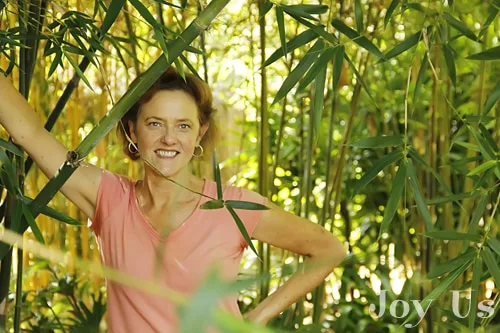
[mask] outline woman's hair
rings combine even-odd
[[[171,66],[160,77],[146,92],[127,112],[121,119],[121,124],[118,125],[117,132],[124,145],[123,151],[130,159],[135,160],[139,159],[138,154],[133,154],[128,150],[129,138],[131,138],[129,124],[129,120],[136,124],[139,112],[142,106],[151,100],[155,93],[165,90],[170,91],[183,91],[190,95],[194,100],[198,109],[198,118],[201,125],[209,124],[209,128],[203,137],[200,143],[204,150],[203,158],[210,157],[218,137],[218,130],[214,120],[214,115],[215,111],[212,105],[213,101],[212,93],[208,85],[196,76],[191,74],[185,74],[185,79],[179,74],[175,68]],[[199,153],[198,149],[195,153]]]

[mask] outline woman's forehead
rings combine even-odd
[[[154,94],[150,101],[142,105],[140,115],[145,118],[150,117],[156,117],[164,119],[178,118],[179,119],[198,119],[198,108],[195,101],[192,96],[183,91],[173,91],[163,90],[165,91],[160,91]]]

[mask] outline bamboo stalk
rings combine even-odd
[[[267,99],[268,92],[267,87],[267,78],[266,67],[262,67],[260,74],[261,78],[260,109],[260,123],[259,134],[260,138],[259,153],[259,164],[258,173],[259,177],[258,188],[260,193],[266,197],[268,197],[269,181],[274,179],[274,175],[269,176],[269,168],[267,159],[269,154],[269,127],[268,122]],[[266,19],[264,13],[265,0],[258,0],[259,14],[260,48],[261,56],[261,64],[264,64],[266,59]],[[263,259],[259,264],[259,272],[261,276],[269,274],[270,268],[270,245],[259,241],[258,248]],[[259,300],[261,301],[266,298],[269,292],[269,282],[260,284]]]

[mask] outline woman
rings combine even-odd
[[[90,217],[90,226],[95,231],[104,265],[147,279],[158,279],[169,287],[187,294],[193,293],[203,280],[209,268],[216,266],[224,279],[231,280],[236,279],[242,253],[247,244],[236,227],[232,217],[226,209],[203,210],[198,207],[210,197],[216,197],[216,183],[210,180],[200,179],[192,174],[190,164],[192,158],[210,150],[216,131],[213,119],[212,96],[207,85],[193,75],[187,75],[185,82],[174,69],[170,68],[161,77],[123,118],[119,131],[125,140],[125,150],[131,159],[144,159],[144,179],[136,182],[89,164],[84,164],[74,172],[61,189],[62,193]],[[265,324],[319,284],[346,255],[341,242],[320,226],[283,210],[257,193],[233,186],[223,186],[224,199],[243,200],[268,205],[268,210],[237,210],[251,238],[306,256],[311,269],[296,273],[281,287],[245,316],[248,320]],[[52,177],[66,158],[67,149],[45,130],[28,104],[4,76],[0,76],[0,122],[17,143],[28,153],[48,177]],[[108,325],[111,332],[176,332],[176,316],[174,307],[163,299],[108,280]],[[220,302],[219,307],[240,316],[235,295]],[[176,182],[204,196],[195,193],[166,180],[155,169]],[[161,268],[159,276],[155,268],[159,263]],[[158,248],[166,255],[158,256]]]

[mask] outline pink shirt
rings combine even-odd
[[[134,182],[125,177],[103,170],[96,206],[95,216],[89,222],[96,235],[99,248],[104,265],[144,279],[151,279],[155,277],[167,286],[187,295],[192,294],[203,281],[208,269],[215,263],[220,267],[220,273],[225,279],[236,280],[243,251],[247,246],[227,208],[215,210],[205,210],[198,208],[189,216],[181,226],[170,233],[166,239],[161,240],[159,234],[143,215],[137,203]],[[107,281],[108,305],[108,331],[117,333],[126,332],[176,332],[176,314],[175,307],[163,298],[111,281]],[[231,186],[223,186],[223,199],[251,201],[266,205],[268,199],[248,189]],[[236,210],[251,237],[263,211],[254,210]],[[222,299],[219,306],[237,316],[241,316],[237,303],[237,295]],[[214,198],[217,196],[216,183],[205,178],[203,193]],[[158,257],[155,251],[160,248],[165,251],[161,276],[155,268],[155,261]],[[200,203],[207,202],[209,198],[201,197]]]

